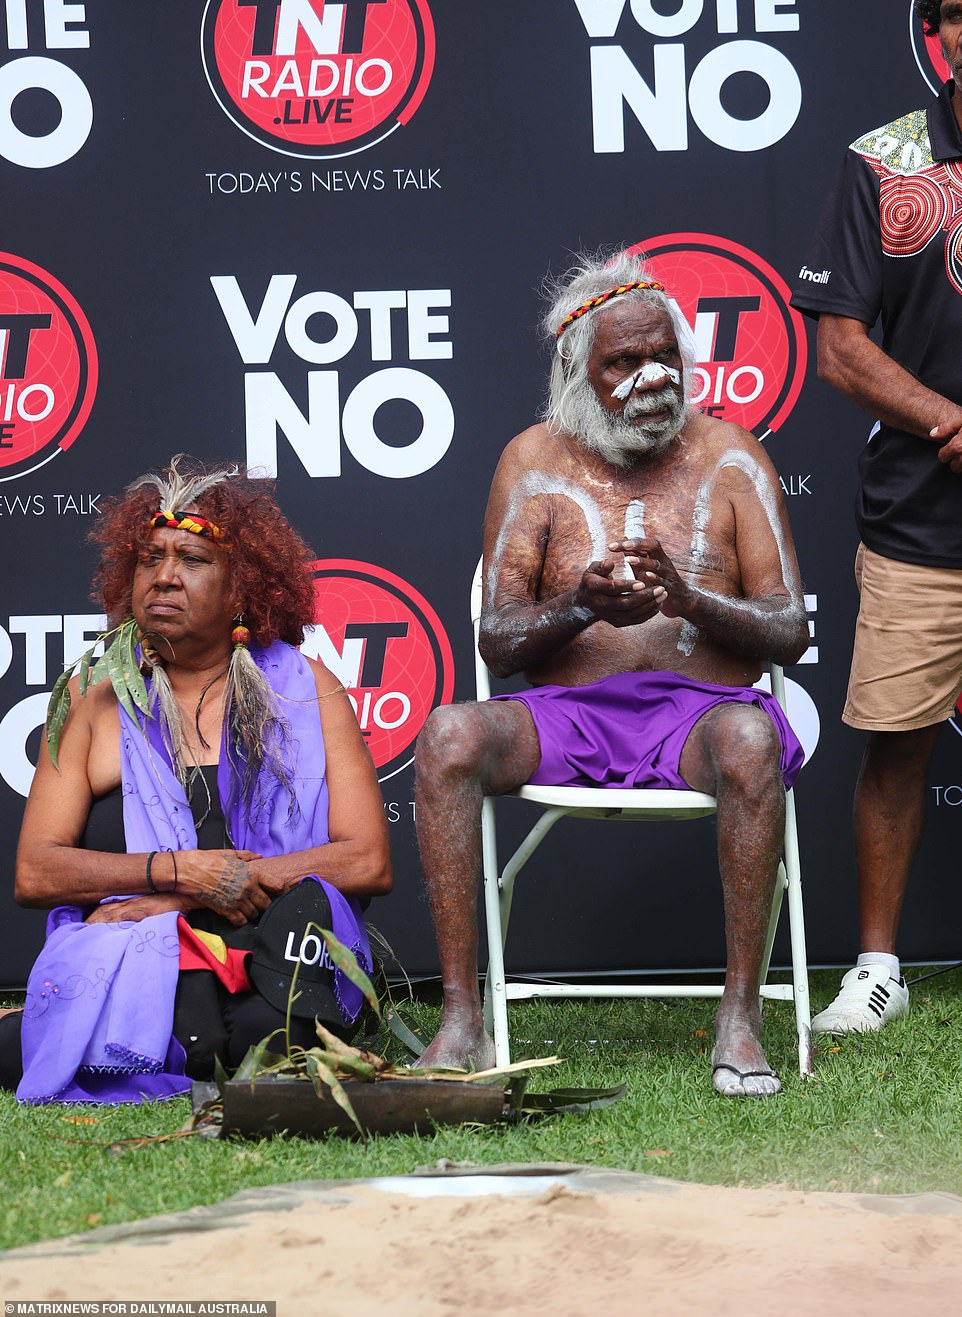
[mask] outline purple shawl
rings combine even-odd
[[[184,1074],[185,1053],[171,1033],[180,956],[176,911],[138,921],[87,925],[79,907],[58,907],[48,915],[47,940],[29,976],[22,1031],[24,1073],[16,1095],[23,1102],[138,1102],[187,1092],[191,1082]],[[284,756],[291,767],[297,808],[290,818],[288,793],[272,776],[262,776],[261,809],[252,820],[239,800],[236,750],[225,726],[218,770],[218,789],[233,846],[269,857],[309,849],[329,841],[325,750],[318,716],[313,671],[297,649],[278,641],[264,649],[252,642],[251,653],[277,695],[291,734]],[[133,721],[121,706],[119,713],[125,840],[128,853],[196,849],[196,831],[186,794],[172,767],[156,717]],[[318,878],[330,901],[334,935],[354,952],[363,968],[370,973],[371,954],[359,904]],[[362,999],[359,990],[337,970],[334,991],[346,1022],[356,1018]]]

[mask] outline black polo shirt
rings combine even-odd
[[[851,145],[795,285],[791,304],[806,314],[834,313],[873,325],[880,317],[883,350],[930,388],[962,406],[962,136],[953,109],[954,83],[948,82],[928,111],[917,110],[865,135]],[[861,538],[872,550],[895,560],[962,569],[962,479],[937,460],[938,445],[882,423],[859,458],[861,485],[855,509]]]

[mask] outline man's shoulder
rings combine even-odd
[[[877,172],[905,175],[914,174],[932,167],[935,163],[932,153],[926,109],[917,109],[902,115],[862,135],[850,144],[849,150],[863,158]]]
[[[506,445],[502,455],[502,464],[521,465],[527,468],[533,465],[543,465],[559,460],[565,451],[563,437],[544,423],[536,423],[518,434]]]
[[[755,455],[760,446],[756,436],[738,424],[698,412],[692,412],[684,430],[688,447],[702,456],[705,464],[711,464],[728,452],[739,451]]]

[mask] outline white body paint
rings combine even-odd
[[[504,549],[510,529],[525,502],[540,495],[555,495],[566,497],[576,505],[583,514],[592,546],[592,560],[605,559],[610,536],[606,533],[599,506],[587,491],[571,482],[536,469],[525,474],[518,483],[513,492],[488,565],[487,582],[489,598],[493,599]]]
[[[645,506],[643,500],[633,499],[629,503],[625,513],[624,539],[642,539],[646,536],[645,523]],[[628,564],[625,558],[621,558],[620,573],[616,567],[616,575],[620,575],[621,579],[632,583],[635,579],[633,570]]]
[[[665,379],[677,385],[681,383],[681,374],[675,369],[658,362],[648,362],[636,372],[626,377],[612,392],[612,397],[621,401],[626,400],[632,391],[640,386],[656,384]]]
[[[774,491],[761,466],[750,454],[740,450],[728,450],[700,485],[694,508],[690,554],[692,563],[696,566],[703,565],[707,559],[707,529],[710,518],[711,497],[714,485],[721,471],[734,466],[747,475],[754,488],[767,519],[778,549],[783,584],[795,595],[799,592],[800,584],[793,568],[779,517]],[[700,630],[687,620],[682,626],[676,648],[688,657],[692,653]],[[743,607],[752,611],[752,601],[741,601]],[[760,614],[765,610],[756,607],[756,611]]]

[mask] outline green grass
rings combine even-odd
[[[7,1247],[221,1199],[243,1188],[286,1181],[402,1174],[442,1158],[473,1163],[565,1161],[618,1167],[695,1182],[889,1193],[943,1190],[962,1195],[962,973],[956,971],[921,984],[912,994],[912,1016],[877,1035],[819,1042],[815,1077],[806,1083],[798,1079],[792,1010],[782,1003],[765,1006],[768,1057],[783,1076],[784,1095],[773,1101],[730,1101],[711,1095],[708,1064],[713,1006],[711,1002],[544,1002],[512,1006],[516,1055],[562,1055],[565,1065],[537,1074],[531,1088],[628,1082],[627,1096],[613,1108],[514,1128],[443,1128],[431,1137],[397,1136],[373,1138],[365,1145],[341,1139],[309,1141],[289,1136],[255,1143],[191,1138],[122,1150],[64,1140],[113,1140],[175,1131],[189,1115],[187,1099],[138,1108],[20,1107],[9,1094],[0,1094],[0,1182],[9,1187],[0,1214],[0,1246]],[[813,998],[819,1006],[835,992],[836,974],[813,974]],[[436,1007],[420,1003],[402,1009],[429,1033],[437,1017]]]

